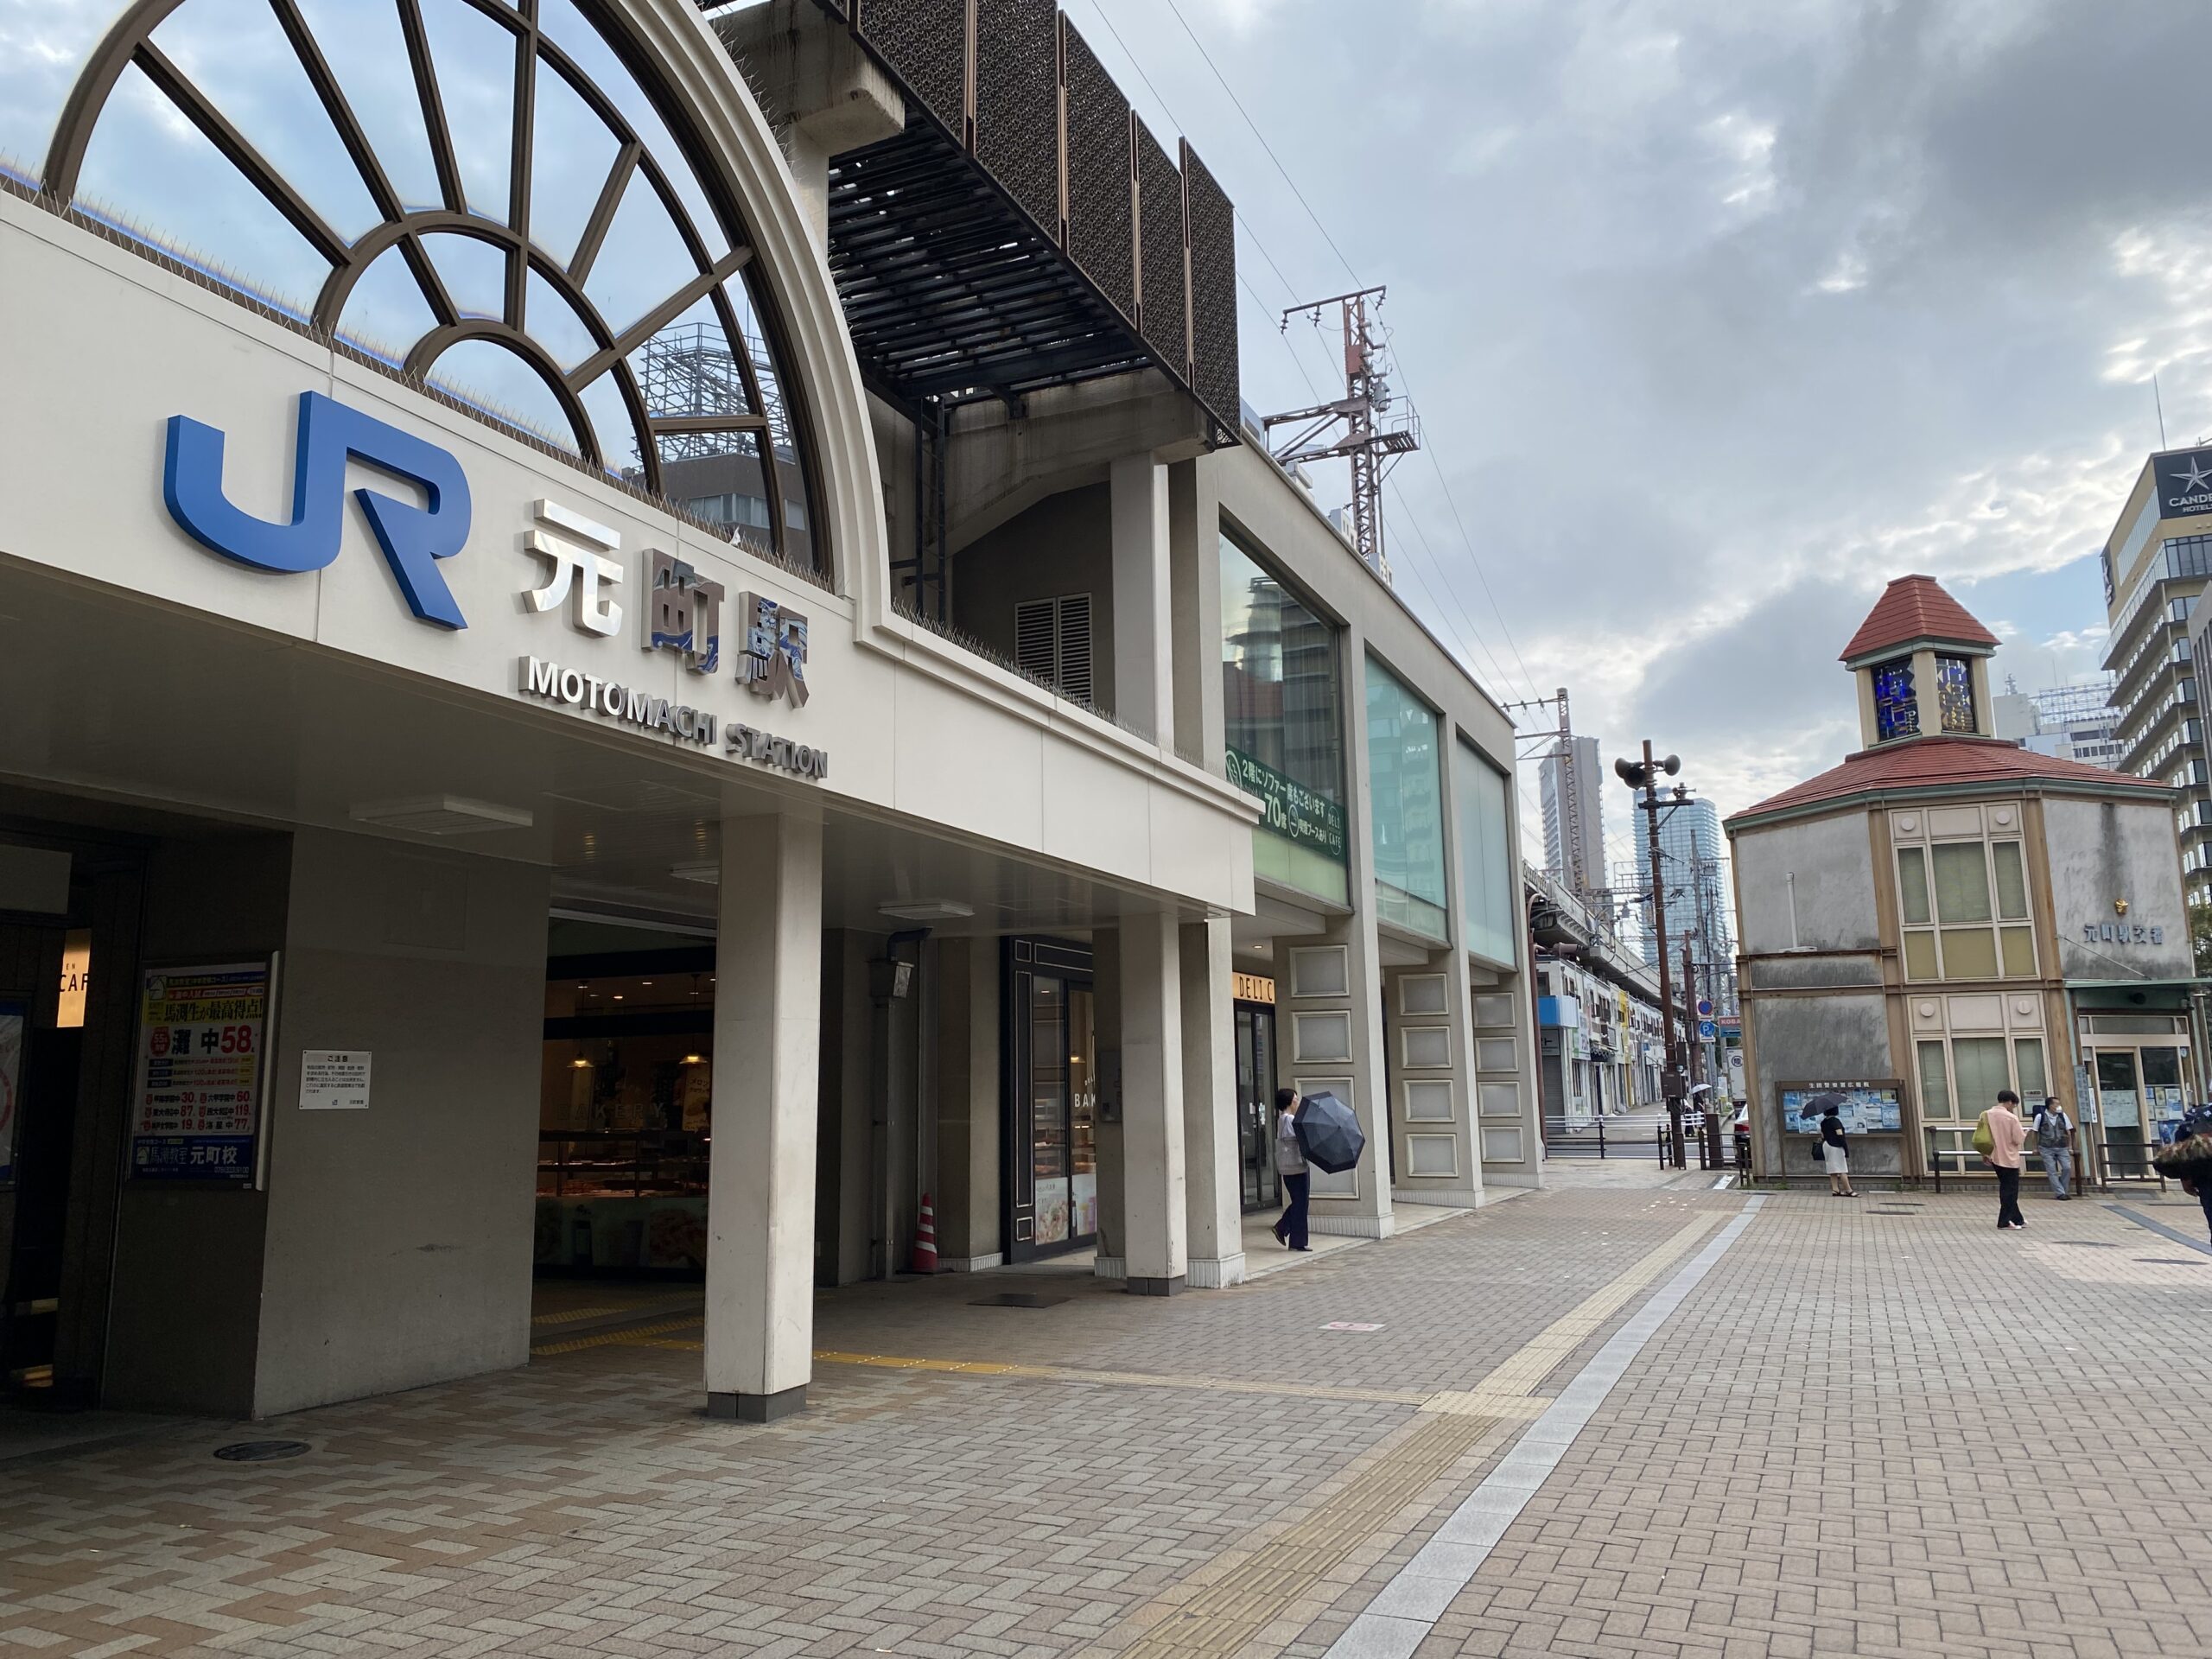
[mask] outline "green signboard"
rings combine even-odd
[[[1226,750],[1226,775],[1231,784],[1260,799],[1263,806],[1262,825],[1274,833],[1341,862],[1346,858],[1345,817],[1342,806],[1232,747]]]

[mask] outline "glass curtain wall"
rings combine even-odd
[[[1460,740],[1455,774],[1455,802],[1460,836],[1460,876],[1467,950],[1502,964],[1516,964],[1522,923],[1512,863],[1509,828],[1511,790],[1506,775],[1471,745]]]
[[[1224,533],[1218,543],[1226,761],[1230,781],[1261,799],[1265,812],[1255,836],[1255,874],[1338,904],[1349,903],[1342,699],[1337,632]]]
[[[1439,716],[1371,656],[1366,662],[1366,701],[1369,741],[1369,791],[1374,842],[1377,917],[1441,942],[1447,931]]]

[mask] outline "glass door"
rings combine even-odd
[[[1029,1165],[1033,1223],[1029,1243],[1042,1254],[1095,1242],[1098,1227],[1095,995],[1090,985],[1061,976],[1039,973],[1029,978],[1026,1082],[1027,1129],[1026,1150]]]
[[[1247,1212],[1275,1208],[1281,1202],[1281,1183],[1273,1158],[1273,1097],[1275,1087],[1274,1024],[1273,1010],[1259,1005],[1238,1005],[1235,1011],[1237,1114],[1242,1158],[1242,1202]]]
[[[2113,1175],[2139,1174],[2144,1163],[2145,1116],[2139,1086],[2137,1056],[2133,1049],[2100,1049],[2094,1057],[2099,1122],[2097,1138],[2107,1143],[2109,1166]]]

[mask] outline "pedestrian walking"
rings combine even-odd
[[[2018,1190],[2026,1128],[2018,1113],[2018,1096],[2008,1089],[1999,1092],[1995,1106],[1980,1115],[1973,1140],[1974,1149],[1994,1169],[1999,1183],[1999,1230],[2024,1230],[2025,1224],[2018,1207]]]
[[[1831,1105],[1819,1124],[1822,1155],[1833,1196],[1856,1198],[1849,1177],[1847,1142],[1840,1117],[1835,1107]]]
[[[1296,1134],[1295,1117],[1301,1099],[1294,1089],[1284,1087],[1276,1095],[1277,1116],[1274,1137],[1274,1164],[1287,1195],[1286,1207],[1272,1230],[1278,1241],[1294,1252],[1310,1251],[1308,1222],[1310,1175],[1303,1147]]]
[[[2046,1096],[2035,1116],[2033,1125],[2035,1144],[2054,1198],[2062,1201],[2071,1200],[2074,1167],[2072,1120],[2054,1097]]]

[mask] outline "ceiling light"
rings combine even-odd
[[[944,921],[971,917],[976,913],[970,906],[952,899],[938,899],[887,904],[879,906],[879,913],[893,918],[915,922]]]
[[[446,794],[353,804],[348,815],[355,822],[434,836],[448,836],[531,827],[535,820],[531,811]]]

